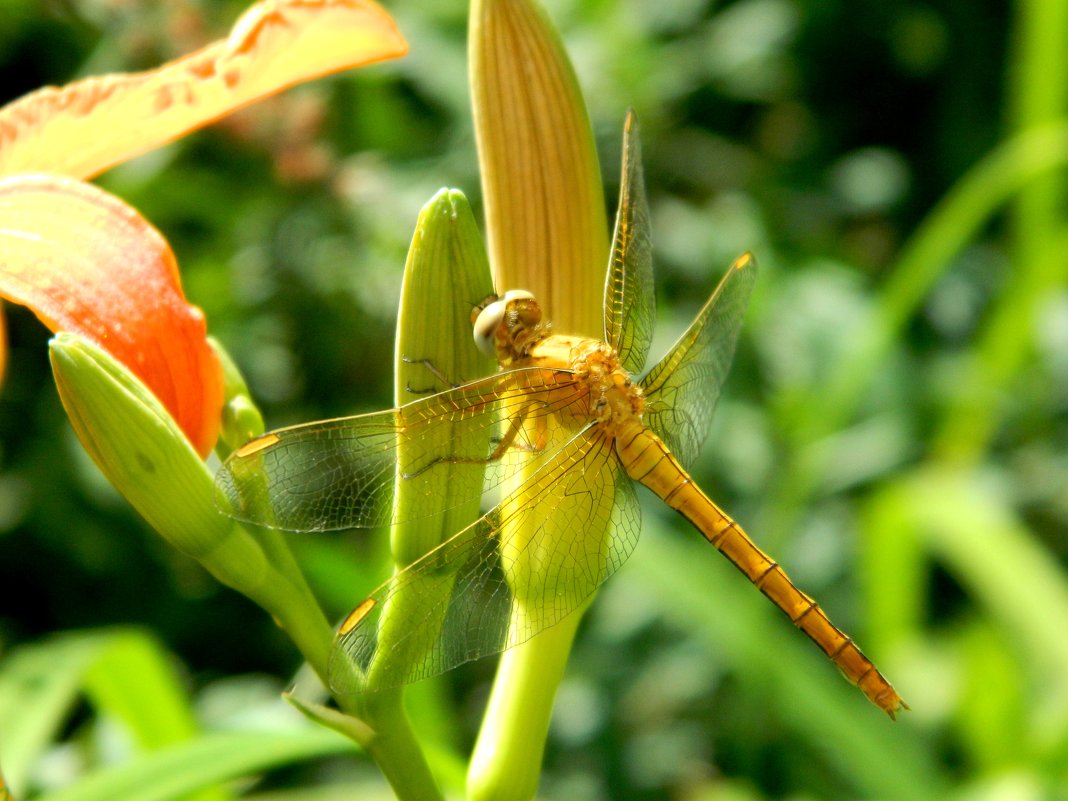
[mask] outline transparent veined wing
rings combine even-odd
[[[605,289],[605,341],[616,349],[623,367],[632,374],[639,374],[644,368],[652,339],[655,320],[655,290],[653,280],[649,211],[645,192],[641,158],[641,147],[636,116],[629,110],[625,123],[619,200]]]
[[[401,480],[431,496],[441,491],[433,472],[446,464],[450,470],[485,474],[485,481],[461,482],[482,493],[501,483],[520,468],[523,460],[498,458],[505,452],[525,454],[526,461],[548,457],[574,433],[555,425],[530,424],[581,403],[569,371],[526,368],[487,377],[391,410],[294,426],[266,433],[233,452],[216,475],[216,499],[223,511],[242,521],[293,531],[315,531],[388,525],[399,522],[392,503],[395,481]],[[422,514],[430,515],[443,511],[442,502],[429,502]],[[456,504],[471,498],[453,498]]]
[[[640,514],[632,483],[622,470],[611,441],[599,427],[593,426],[573,437],[495,508],[387,581],[358,606],[341,627],[329,670],[332,689],[344,694],[413,682],[524,642],[572,613],[632,553],[640,529]]]
[[[745,254],[734,262],[695,319],[667,354],[640,383],[646,395],[645,422],[666,444],[685,468],[691,466],[708,432],[712,414],[730,367],[742,321],[756,276],[756,262],[750,254]]]

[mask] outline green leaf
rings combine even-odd
[[[978,618],[961,625],[952,640],[960,656],[958,662],[963,674],[960,695],[968,701],[956,707],[961,742],[967,750],[971,764],[977,765],[984,774],[1008,771],[1026,760],[1035,742],[1028,722],[1026,656],[1014,649],[1010,638],[986,619]]]
[[[911,524],[919,531],[929,549],[1029,656],[1027,660],[1048,682],[1042,693],[1041,703],[1068,702],[1068,642],[1063,633],[1063,622],[1068,619],[1068,579],[1053,555],[1040,544],[1007,503],[981,475],[947,469],[920,469],[883,491],[910,512]]]
[[[331,707],[302,699],[293,692],[285,692],[283,698],[306,717],[319,725],[337,732],[356,743],[367,744],[373,740],[375,733],[373,729],[361,720]]]
[[[874,650],[888,650],[892,647],[920,636],[927,611],[927,574],[924,556],[924,547],[916,530],[907,520],[911,512],[896,494],[877,492],[865,503],[861,528],[864,539],[858,554],[858,567],[862,575],[861,585],[865,593],[865,607]]]
[[[84,691],[99,715],[113,718],[125,725],[132,741],[149,750],[189,739],[198,733],[190,705],[167,654],[152,635],[136,630],[119,630],[66,634],[18,650],[9,657],[0,676],[0,718],[5,722],[5,758],[17,787],[22,785],[33,763],[55,740],[76,701]],[[201,801],[227,797],[218,790],[196,796]]]
[[[167,801],[181,798],[194,791],[233,779],[302,760],[354,752],[354,744],[332,732],[317,729],[279,733],[237,732],[213,734],[147,754],[117,767],[100,771],[73,786],[41,796],[37,801]]]
[[[140,631],[125,630],[106,634],[95,660],[85,675],[85,689],[97,709],[121,720],[141,747],[151,749],[182,740],[195,735],[198,729],[187,698],[173,669],[170,657],[152,636]]]
[[[115,631],[86,675],[85,690],[98,712],[120,719],[137,743],[147,751],[193,738],[199,731],[187,696],[173,668],[172,659],[154,637],[141,631]],[[218,788],[207,788],[187,801],[215,801],[228,798],[228,794]]]
[[[85,674],[98,657],[106,638],[99,634],[60,635],[40,643],[24,646],[6,655],[0,671],[0,719],[3,723],[4,769],[10,784],[17,789],[23,787],[33,765],[45,749],[53,742],[82,689]]]

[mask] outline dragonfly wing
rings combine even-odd
[[[343,622],[331,661],[330,683],[339,694],[401,685],[441,673],[464,662],[491,655],[525,641],[572,613],[632,552],[640,529],[640,513],[631,481],[624,474],[609,440],[592,427],[573,438],[498,506],[383,584]]]
[[[653,281],[649,213],[644,186],[638,125],[634,113],[630,110],[625,121],[619,202],[605,289],[605,340],[619,352],[622,366],[632,374],[640,373],[644,367],[652,339],[655,316],[655,295]]]
[[[693,322],[668,353],[640,383],[647,398],[644,421],[667,445],[686,468],[692,464],[708,432],[710,420],[732,360],[740,327],[756,276],[756,262],[750,254],[745,254],[734,262]]]
[[[236,450],[216,475],[216,500],[227,513],[242,521],[294,531],[314,531],[377,526],[400,522],[391,504],[396,481],[404,481],[428,499],[414,516],[429,516],[444,511],[439,475],[445,469],[458,478],[454,486],[470,487],[466,497],[450,497],[455,504],[465,502],[509,478],[528,460],[545,458],[563,442],[559,426],[521,426],[520,421],[536,420],[580,402],[567,371],[530,368],[502,373],[386,411],[299,425],[267,433]],[[499,459],[504,452],[524,454],[525,459]],[[535,442],[527,432],[535,429],[544,433]]]

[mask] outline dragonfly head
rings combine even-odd
[[[514,359],[524,357],[530,346],[544,336],[541,309],[533,294],[525,290],[509,290],[499,297],[492,297],[481,308],[477,307],[472,314],[474,341],[482,352],[495,357],[503,364]]]

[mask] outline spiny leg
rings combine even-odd
[[[459,383],[454,382],[440,370],[432,360],[427,358],[418,359],[402,356],[401,361],[406,364],[420,365],[424,368],[445,388],[458,388],[468,382],[461,379]],[[410,383],[406,381],[405,391],[414,395],[424,395],[435,394],[442,390],[437,387],[431,386],[424,388],[413,388]]]
[[[545,447],[545,433],[546,429],[544,419],[540,416],[534,418],[539,428],[540,435],[533,444],[516,442],[524,429],[524,423],[535,405],[546,406],[542,401],[528,403],[522,411],[511,418],[506,432],[500,439],[492,452],[487,457],[459,456],[437,456],[415,471],[401,473],[401,477],[407,480],[417,477],[439,464],[476,464],[489,465],[501,461],[506,453],[512,450],[531,453],[541,453]]]

